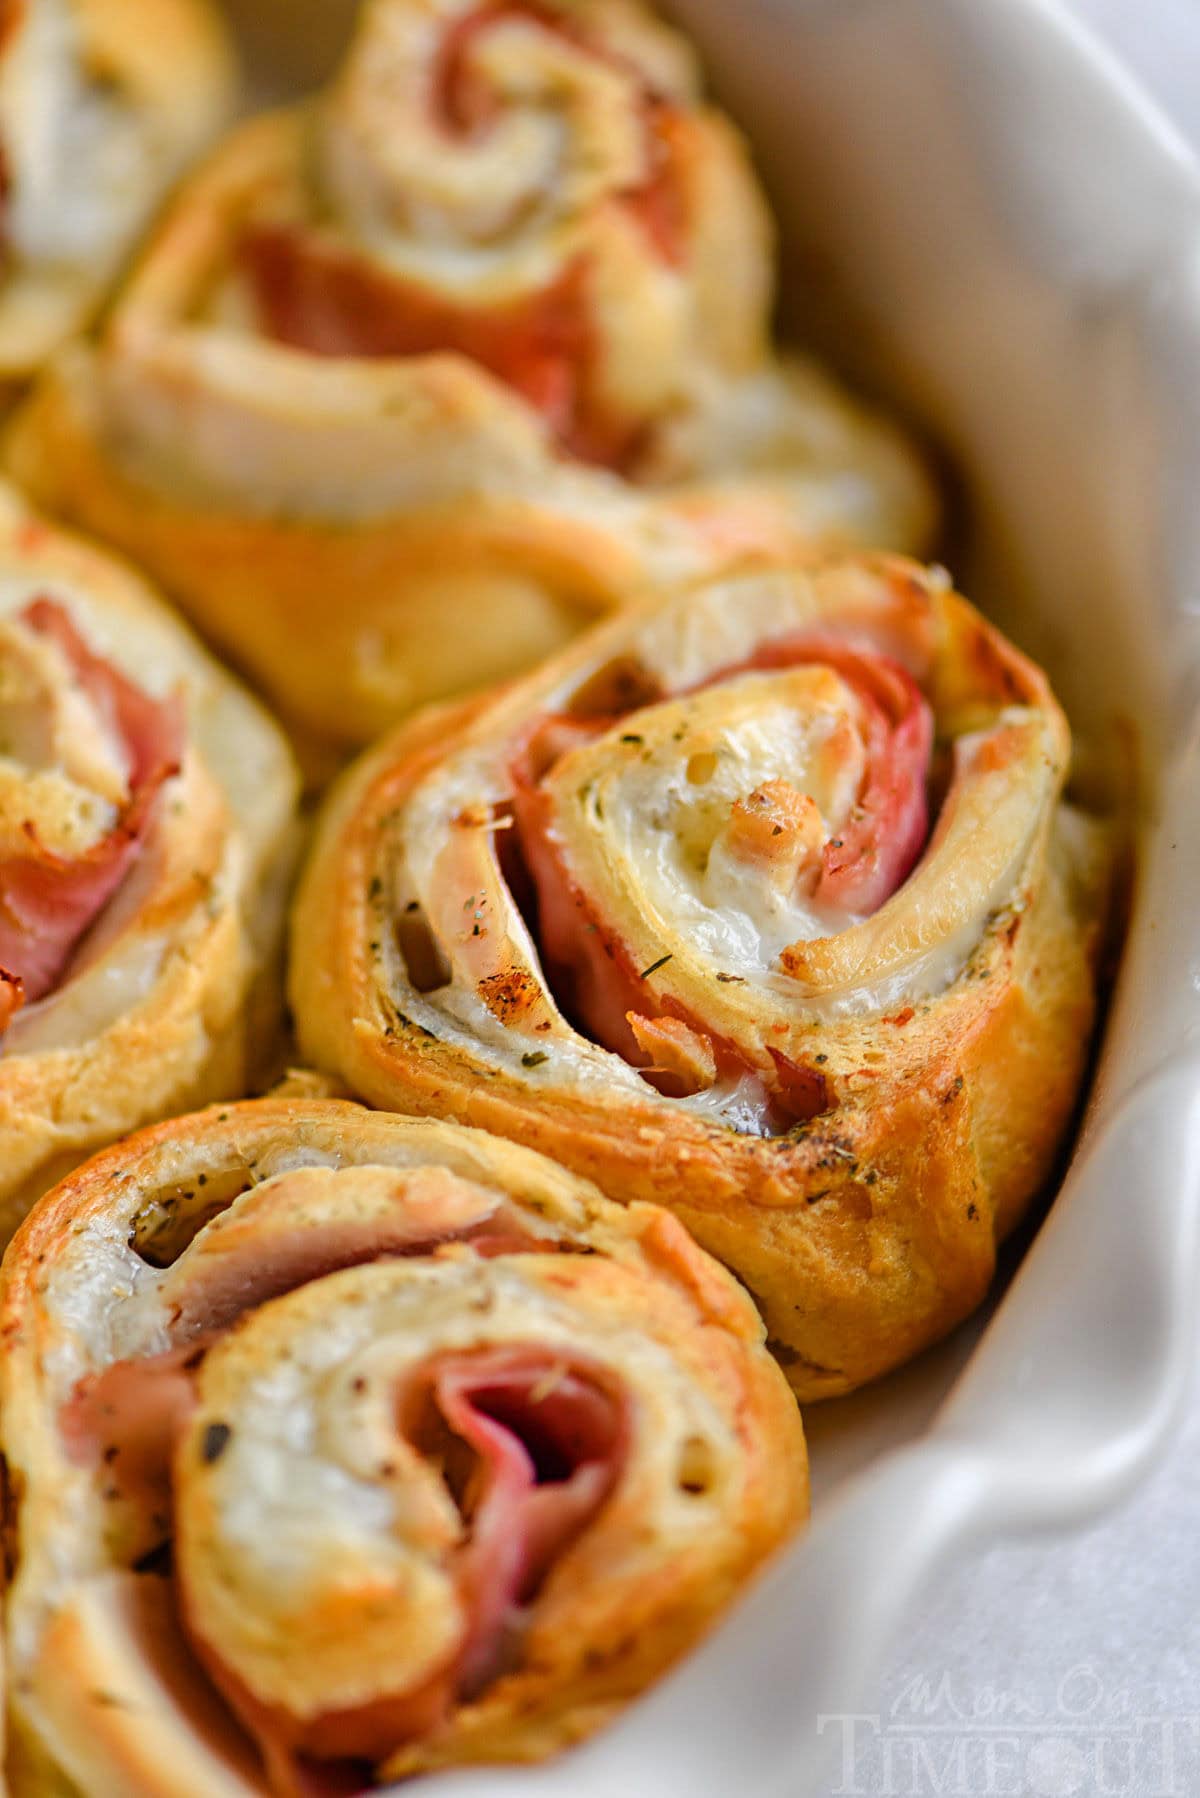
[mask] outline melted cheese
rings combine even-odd
[[[681,935],[716,967],[755,977],[769,973],[786,944],[835,933],[858,920],[845,910],[816,903],[812,882],[774,884],[758,861],[736,853],[725,833],[733,807],[773,780],[813,800],[820,812],[822,840],[828,840],[848,818],[862,785],[866,762],[853,693],[837,675],[819,666],[778,674],[753,673],[623,721],[598,748],[609,750],[620,773],[602,788],[603,815],[595,824],[612,842],[614,855],[637,868],[641,893],[665,932]],[[627,741],[646,732],[644,745]]]

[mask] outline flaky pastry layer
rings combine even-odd
[[[186,1105],[242,1090],[280,1034],[277,954],[284,901],[296,850],[297,775],[281,731],[132,572],[92,546],[49,527],[8,490],[0,494],[0,964],[22,981],[0,1040],[0,1235],[5,1241],[33,1199],[72,1166],[113,1137]],[[128,790],[130,746],[113,715],[112,683],[125,682],[142,710],[150,777],[141,796]]]
[[[1042,675],[951,589],[945,575],[896,558],[866,557],[702,583],[616,621],[515,686],[404,725],[351,770],[328,804],[295,911],[290,983],[306,1055],[375,1104],[480,1124],[553,1155],[614,1194],[667,1204],[755,1293],[775,1347],[801,1397],[842,1392],[902,1361],[968,1313],[987,1291],[997,1246],[1052,1169],[1087,1061],[1108,870],[1106,831],[1061,801],[1071,752],[1067,725]]]
[[[769,221],[740,138],[701,98],[691,49],[638,5],[570,0],[492,8],[467,0],[373,0],[340,75],[318,101],[241,127],[172,207],[98,340],[60,360],[14,429],[9,462],[40,500],[117,543],[157,576],[293,718],[335,743],[363,743],[412,706],[522,671],[646,585],[682,579],[802,541],[920,547],[936,511],[928,475],[904,439],[805,361],[776,358],[768,339],[773,271]]]
[[[15,1563],[6,1606],[12,1789],[206,1798],[360,1787],[455,1762],[537,1759],[597,1727],[696,1639],[740,1583],[805,1515],[808,1482],[800,1420],[747,1297],[670,1216],[648,1206],[614,1207],[585,1183],[525,1149],[451,1125],[390,1117],[333,1101],[280,1098],[215,1109],[152,1128],[93,1159],[44,1200],[15,1241],[0,1281],[4,1439]]]

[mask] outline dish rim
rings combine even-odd
[[[822,1798],[834,1742],[821,1726],[853,1712],[913,1601],[961,1554],[1043,1531],[1081,1528],[1124,1499],[1153,1468],[1169,1441],[1188,1394],[1195,1355],[1193,1318],[1200,1308],[1200,928],[1168,910],[1172,894],[1200,890],[1200,847],[1185,842],[1200,790],[1200,697],[1192,697],[1166,745],[1141,854],[1128,936],[1080,1137],[1048,1215],[927,1432],[845,1482],[806,1535],[778,1558],[703,1644],[621,1718],[584,1746],[539,1767],[450,1773],[437,1781],[438,1798],[606,1798],[652,1790],[657,1798],[726,1798],[752,1775],[763,1797]],[[1063,0],[943,0],[944,5],[1016,16],[1042,48],[1139,140],[1145,164],[1170,165],[1186,191],[1191,230],[1173,266],[1200,268],[1200,157],[1127,65]],[[1193,981],[1150,1050],[1143,998],[1161,976],[1189,965]],[[1200,599],[1177,593],[1173,622],[1188,628],[1186,675],[1200,694]],[[1200,377],[1200,277],[1177,303],[1174,324]],[[1132,1182],[1138,1187],[1138,1231],[1130,1232],[1124,1202]],[[821,5],[823,0],[762,0],[777,13]],[[886,1522],[905,1517],[905,1555],[899,1558]],[[1059,1268],[1070,1259],[1077,1274],[1065,1288]],[[1157,905],[1170,920],[1154,941]],[[1126,1037],[1141,1048],[1122,1066]],[[1109,1322],[1124,1307],[1122,1330]]]

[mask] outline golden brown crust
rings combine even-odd
[[[53,371],[13,430],[9,465],[41,501],[123,547],[179,597],[203,628],[300,723],[341,745],[365,742],[414,705],[515,673],[555,650],[641,585],[688,578],[745,556],[777,554],[801,541],[923,546],[936,509],[926,471],[901,437],[804,363],[773,359],[767,339],[771,278],[769,223],[742,145],[726,122],[698,101],[689,51],[638,6],[550,4],[538,16],[492,13],[482,56],[517,59],[491,132],[458,134],[424,115],[430,22],[407,0],[375,0],[343,72],[320,103],[242,126],[171,208],[96,348],[78,348]],[[272,325],[242,263],[261,232],[333,265],[334,279],[367,283],[352,316],[382,319],[375,342],[351,355],[318,303],[319,355],[307,343],[305,300]],[[529,146],[546,138],[532,96],[528,133],[521,96],[546,73],[542,104],[563,111],[559,162],[539,172],[525,168]],[[414,311],[451,320],[390,351],[392,321]],[[435,37],[485,13],[466,0],[437,0]],[[666,154],[678,191],[661,217],[656,156]],[[648,150],[642,137],[665,109],[669,152]],[[578,416],[555,420],[565,383]]]
[[[647,609],[503,695],[470,706],[443,731],[417,720],[367,755],[332,794],[303,880],[294,920],[291,990],[303,1050],[374,1104],[481,1125],[551,1154],[613,1194],[664,1203],[754,1291],[774,1346],[801,1398],[841,1392],[879,1374],[941,1335],[980,1302],[993,1272],[996,1243],[1050,1172],[1083,1075],[1095,1002],[1095,967],[1108,862],[1097,828],[1058,805],[1068,752],[1065,724],[1040,675],[933,576],[883,558],[804,574],[749,577]],[[637,830],[620,847],[609,784],[603,825],[560,810],[556,826],[586,883],[625,909],[596,913],[602,933],[618,915],[636,967],[663,983],[667,1009],[771,1064],[753,1043],[777,1045],[817,1097],[796,1122],[745,1134],[687,1101],[664,1100],[564,1021],[492,863],[470,861],[490,930],[522,982],[522,1009],[499,1026],[471,995],[485,949],[447,924],[429,868],[444,868],[477,793],[482,814],[503,812],[513,744],[541,713],[557,711],[604,666],[672,667],[667,689],[739,661],[755,638],[870,613],[883,633],[903,617],[930,631],[936,648],[925,678],[942,738],[962,737],[967,772],[921,865],[871,920],[797,949],[794,999],[741,977],[712,982],[713,960],[665,921],[651,878],[650,799],[639,801]],[[441,956],[440,978],[414,992],[389,941],[399,893],[416,894]],[[653,754],[654,707],[640,713],[634,738],[602,737],[594,759]],[[912,960],[913,944],[925,942],[933,963]],[[443,790],[463,811],[438,810]]]
[[[132,572],[84,542],[49,529],[7,491],[0,495],[0,567],[4,575],[3,617],[11,621],[31,599],[52,600],[89,645],[162,700],[178,692],[187,708],[182,768],[165,786],[148,838],[99,920],[100,928],[45,999],[18,1012],[7,1033],[0,1065],[0,1237],[6,1240],[35,1197],[100,1144],[178,1107],[240,1090],[274,1053],[280,1029],[277,956],[285,886],[294,861],[296,776],[279,729],[205,653]]]
[[[90,377],[84,351],[49,373],[14,425],[7,452],[11,471],[48,509],[76,520],[150,569],[221,649],[273,697],[296,727],[335,747],[365,743],[413,707],[520,671],[563,646],[646,577],[636,539],[628,540],[605,519],[558,513],[531,499],[491,501],[479,496],[351,522],[270,516],[157,487],[121,466],[88,423],[84,390]]]
[[[160,1124],[98,1156],[44,1199],[15,1240],[0,1282],[4,1439],[11,1489],[15,1566],[7,1608],[14,1789],[228,1798],[269,1789],[254,1752],[187,1647],[180,1622],[211,1668],[234,1654],[302,1706],[319,1662],[322,1704],[340,1680],[387,1689],[388,1658],[361,1648],[389,1626],[414,1666],[450,1616],[432,1518],[445,1515],[446,1491],[412,1456],[395,1417],[414,1371],[438,1356],[528,1351],[568,1357],[632,1400],[614,1486],[532,1596],[517,1662],[434,1728],[375,1756],[391,1777],[471,1760],[536,1760],[597,1727],[697,1638],[735,1589],[805,1513],[808,1484],[799,1419],[748,1298],[669,1216],[645,1206],[612,1207],[583,1182],[522,1148],[450,1125],[389,1117],[336,1101],[273,1098]],[[129,1568],[163,1526],[130,1499],[119,1447],[83,1454],[70,1407],[106,1369],[191,1340],[210,1347],[187,1358],[197,1397],[174,1452],[175,1568],[186,1611],[178,1612],[161,1577]],[[273,1278],[307,1228],[335,1234],[379,1227],[411,1229],[414,1246],[378,1260],[327,1246],[299,1284]],[[250,1268],[241,1321],[214,1342],[211,1333],[231,1259]],[[412,1556],[393,1626],[379,1603],[399,1551]],[[381,1536],[371,1519],[396,1476],[404,1507]],[[385,1388],[389,1463],[379,1469],[373,1390]],[[284,1486],[271,1417],[290,1417]],[[477,1253],[470,1245],[474,1219],[508,1239]],[[303,1575],[288,1570],[286,1542],[301,1527]],[[219,1417],[219,1457],[207,1444]],[[336,1478],[338,1506],[321,1496]]]

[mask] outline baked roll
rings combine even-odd
[[[811,364],[772,356],[768,334],[773,269],[768,216],[739,137],[701,98],[690,47],[631,0],[559,0],[492,7],[473,0],[373,0],[339,78],[319,102],[245,125],[178,199],[94,348],[80,347],[60,362],[14,433],[11,464],[37,497],[135,554],[290,715],[330,741],[364,743],[413,705],[517,672],[564,643],[641,583],[690,578],[741,556],[815,538],[912,548],[928,534],[935,505],[923,466],[893,427],[862,410]]]
[[[190,1103],[237,1091],[279,1027],[278,974],[270,981],[283,921],[284,883],[293,863],[296,777],[282,733],[132,573],[92,547],[52,531],[0,489],[0,1242],[6,1241],[33,1198],[94,1149],[127,1130]]]
[[[521,683],[402,726],[352,769],[328,806],[297,901],[290,979],[302,1048],[376,1105],[474,1122],[546,1151],[616,1196],[660,1201],[749,1285],[799,1396],[843,1392],[893,1366],[958,1322],[985,1294],[1000,1239],[1047,1176],[1073,1109],[1088,1051],[1107,864],[1105,831],[1061,802],[1070,756],[1069,728],[1042,675],[953,591],[942,571],[884,556],[719,579],[614,621]]]
[[[0,396],[36,369],[57,346],[86,323],[175,176],[217,134],[229,116],[235,83],[233,60],[219,16],[206,0],[6,0],[0,13]]]
[[[685,1649],[807,1509],[806,1457],[799,1415],[745,1292],[656,1207],[617,1207],[542,1157],[484,1134],[328,1101],[259,1100],[164,1123],[94,1158],[42,1201],[11,1247],[1,1280],[3,1426],[14,1562],[6,1609],[10,1689],[10,1781],[15,1796],[69,1788],[93,1798],[215,1798],[345,1792],[455,1762],[537,1759],[595,1728]]]

